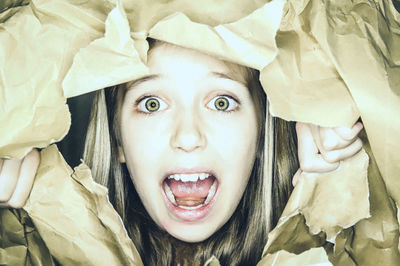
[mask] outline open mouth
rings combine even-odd
[[[172,174],[167,176],[164,180],[162,185],[165,193],[166,199],[168,202],[169,208],[175,215],[184,220],[188,220],[192,221],[200,218],[204,216],[208,213],[216,195],[218,184],[217,178],[212,173],[195,173],[191,174]]]

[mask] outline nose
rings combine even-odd
[[[174,128],[175,127],[174,131],[171,137],[170,142],[171,147],[176,150],[181,150],[187,152],[191,152],[200,149],[204,148],[206,145],[206,138],[204,134],[203,135],[203,130],[200,117],[190,112],[182,113],[176,117]]]

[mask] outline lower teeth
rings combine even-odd
[[[202,204],[207,205],[209,203],[215,194],[216,190],[216,181],[215,179],[212,185],[209,190],[207,197],[204,203]]]
[[[175,197],[172,192],[168,184],[165,184],[165,190],[167,198],[176,206],[183,209],[192,210],[200,208],[208,204],[211,200],[215,194],[216,190],[216,181],[215,179],[212,185],[209,190],[206,200],[203,203],[196,206],[186,206],[178,205],[176,202]]]
[[[190,207],[188,206],[176,205],[180,208],[181,208],[189,210],[194,210],[202,207],[206,204],[201,204],[199,205]]]
[[[167,185],[169,184],[165,184],[165,186],[164,186],[167,198],[176,206],[177,206],[175,198],[169,186]]]

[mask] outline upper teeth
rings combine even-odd
[[[171,179],[180,180],[183,182],[188,182],[188,181],[192,182],[196,182],[198,179],[203,180],[206,178],[207,178],[211,175],[207,173],[196,173],[194,174],[173,174],[169,176],[168,175],[168,179]]]

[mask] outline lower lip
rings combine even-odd
[[[167,197],[165,193],[164,188],[162,188],[162,192],[164,200],[165,201],[168,208],[176,217],[184,221],[189,222],[194,222],[199,220],[206,216],[211,210],[214,204],[219,193],[219,185],[217,182],[216,187],[216,191],[213,197],[208,204],[204,206],[197,209],[191,210],[181,208],[173,204]]]

